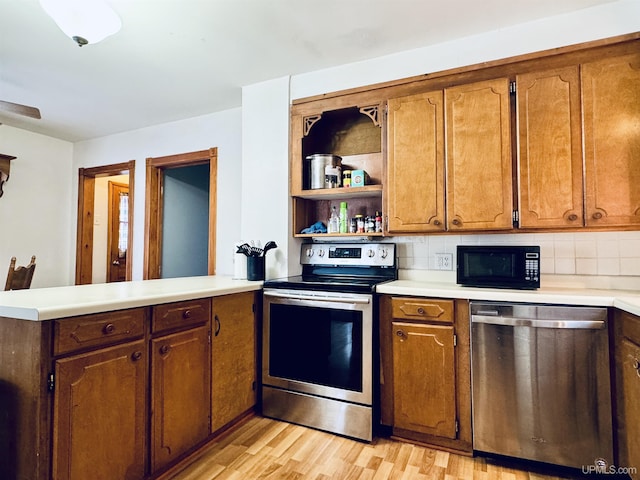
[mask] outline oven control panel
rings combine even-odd
[[[306,244],[302,245],[300,263],[303,265],[335,265],[358,266],[383,266],[394,267],[396,259],[395,247],[395,243],[372,243],[320,243]]]

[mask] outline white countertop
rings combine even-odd
[[[615,307],[640,317],[640,292],[633,290],[589,289],[553,287],[543,287],[537,290],[518,290],[487,288],[463,287],[456,284],[403,279],[376,286],[376,293],[428,297],[451,298],[473,300],[538,303],[595,306]]]
[[[0,292],[0,317],[6,317],[37,321],[137,307],[256,290],[261,290],[263,281],[236,280],[223,276],[199,276],[191,277],[71,286],[45,288]]]

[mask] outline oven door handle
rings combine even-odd
[[[369,304],[370,302],[369,298],[338,297],[315,295],[309,295],[293,293],[289,292],[285,293],[270,292],[263,295],[268,296],[281,298],[294,300],[317,301],[351,304]]]

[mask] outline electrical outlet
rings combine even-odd
[[[437,270],[453,270],[452,257],[452,253],[436,253],[435,256],[436,261],[435,264]]]

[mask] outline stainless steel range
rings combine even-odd
[[[302,245],[301,252],[302,275],[266,281],[264,287],[262,391],[262,413],[267,416],[367,441],[372,441],[374,417],[374,373],[377,369],[377,325],[374,290],[377,284],[397,278],[395,243],[368,242],[364,243],[315,243]]]

